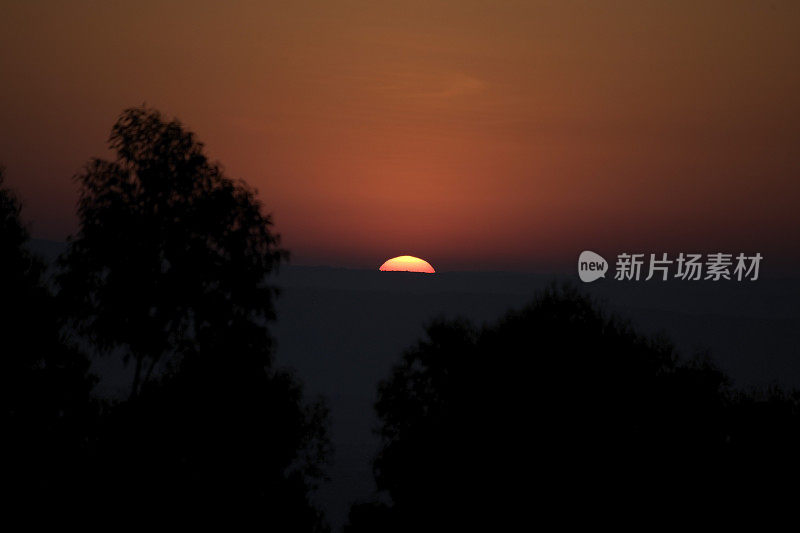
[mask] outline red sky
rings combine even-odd
[[[0,163],[5,164],[8,183],[21,194],[36,237],[61,240],[76,228],[74,175],[91,156],[103,156],[110,127],[123,108],[145,102],[191,127],[230,174],[257,186],[297,264],[322,264],[376,269],[387,258],[408,253],[429,260],[437,270],[496,269],[534,270],[575,263],[579,251],[692,251],[761,252],[766,261],[792,268],[800,265],[800,2],[673,1],[559,2],[375,2],[80,2],[0,2]]]

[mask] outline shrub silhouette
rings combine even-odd
[[[0,293],[0,392],[2,399],[3,466],[2,471],[3,498],[9,512],[22,503],[36,502],[43,507],[65,498],[78,484],[85,471],[92,430],[96,423],[97,405],[90,396],[95,380],[89,373],[89,360],[60,333],[59,316],[55,300],[44,280],[45,268],[43,262],[28,251],[29,234],[20,219],[21,205],[15,195],[4,186],[3,168],[0,168]]]
[[[380,384],[376,406],[382,446],[373,464],[381,501],[353,505],[346,531],[400,531],[477,529],[507,530],[529,522],[550,519],[596,523],[602,515],[628,519],[649,511],[652,518],[696,502],[727,501],[762,491],[775,470],[760,470],[766,462],[797,474],[796,448],[800,441],[796,399],[778,390],[766,395],[733,391],[726,377],[705,357],[682,361],[666,339],[643,337],[570,286],[551,286],[520,311],[510,312],[496,324],[477,329],[466,321],[436,321],[427,328],[427,337],[406,352],[387,380]]]
[[[273,369],[272,340],[266,324],[273,319],[275,290],[266,279],[286,256],[254,190],[225,176],[220,167],[206,158],[202,144],[176,120],[166,120],[154,109],[134,108],[125,110],[111,131],[110,146],[117,152],[114,162],[94,158],[76,178],[80,186],[79,229],[60,260],[59,297],[70,313],[69,324],[96,353],[132,360],[135,370],[129,400],[109,405],[99,435],[93,499],[107,505],[135,506],[139,519],[154,519],[166,514],[200,522],[215,518],[249,522],[282,531],[309,531],[326,529],[320,513],[309,503],[310,491],[321,476],[328,445],[324,404],[304,402],[301,386],[290,373]]]

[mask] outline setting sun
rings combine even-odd
[[[381,271],[402,271],[422,273],[435,273],[434,268],[427,261],[413,256],[405,255],[390,259],[383,263],[379,269]]]

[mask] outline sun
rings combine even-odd
[[[379,269],[381,271],[401,271],[423,273],[435,273],[435,271],[431,264],[424,260],[413,256],[404,255],[389,259],[382,264]]]

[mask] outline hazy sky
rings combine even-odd
[[[109,129],[123,108],[147,102],[192,128],[229,173],[257,187],[297,263],[377,268],[386,258],[407,253],[428,259],[436,269],[535,269],[576,262],[579,251],[760,251],[768,262],[800,267],[800,2],[670,1],[560,2],[408,2],[213,2],[197,1],[78,2],[0,0],[0,157],[10,184],[22,195],[35,237],[61,240],[76,228],[74,175],[91,156],[105,156]]]

